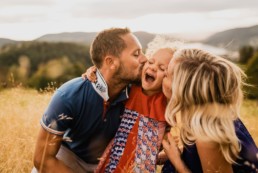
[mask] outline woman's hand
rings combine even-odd
[[[87,79],[91,81],[92,82],[96,82],[97,79],[96,74],[97,68],[95,66],[91,66],[93,67],[88,68],[85,73],[84,72],[81,76],[84,80]]]
[[[174,138],[169,132],[167,135],[167,140],[164,139],[162,142],[163,147],[165,152],[167,155],[169,159],[172,163],[173,165],[177,165],[176,164],[180,159],[181,161],[181,153],[178,147],[178,142],[177,140],[179,139],[174,139]]]
[[[188,173],[190,172],[186,166],[181,158],[181,152],[178,146],[179,141],[178,136],[174,138],[169,132],[167,135],[167,141],[165,138],[162,142],[162,143],[164,150],[168,157],[171,162],[179,173]]]

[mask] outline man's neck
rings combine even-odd
[[[104,70],[99,70],[103,77],[105,81],[108,86],[108,89],[109,101],[113,101],[119,94],[127,85],[127,83],[125,83],[120,80],[119,80],[114,76],[108,72]]]
[[[108,92],[110,100],[109,98],[110,102],[111,101],[115,99],[119,94],[120,92],[121,94],[121,91],[125,88],[127,84],[124,84],[120,82],[116,81],[112,79],[112,81],[111,79],[108,83],[107,81],[108,88]]]

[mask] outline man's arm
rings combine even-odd
[[[61,161],[56,158],[56,154],[57,154],[60,147],[61,146],[62,136],[51,134],[41,127],[40,130],[37,141],[34,156],[34,165],[38,171],[38,172],[43,173],[45,172],[50,173],[62,172],[63,173],[70,173],[74,172]]]

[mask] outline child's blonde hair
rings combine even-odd
[[[246,76],[239,67],[227,60],[199,49],[183,49],[178,51],[174,55],[174,68],[172,71],[173,75],[171,87],[172,87],[172,95],[167,107],[165,116],[167,121],[172,125],[176,123],[175,119],[176,113],[180,112],[182,125],[181,132],[181,136],[184,143],[189,144],[193,144],[196,139],[201,140],[212,141],[218,143],[225,158],[229,163],[234,163],[235,158],[237,158],[240,151],[240,147],[238,139],[235,132],[234,121],[240,115],[240,105],[243,97],[242,90],[242,78]]]
[[[147,58],[153,57],[151,56],[159,50],[162,49],[166,49],[172,53],[170,54],[174,54],[174,52],[180,48],[183,44],[183,42],[179,41],[173,40],[170,38],[166,36],[160,35],[156,35],[154,39],[149,43],[148,42],[147,48],[145,54]]]

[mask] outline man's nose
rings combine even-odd
[[[146,56],[143,54],[142,54],[139,59],[139,62],[142,64],[144,64],[147,60]]]

